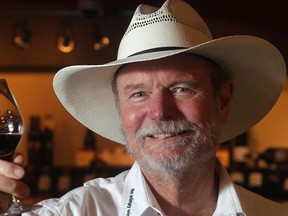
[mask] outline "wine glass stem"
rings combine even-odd
[[[12,200],[12,204],[10,208],[9,209],[9,210],[6,215],[21,216],[21,214],[23,210],[22,204],[21,204],[20,200],[19,200],[15,197],[13,195]]]

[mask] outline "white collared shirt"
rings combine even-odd
[[[105,179],[99,178],[86,182],[83,187],[76,188],[58,199],[51,199],[45,200],[40,203],[43,207],[36,211],[24,214],[22,216],[33,215],[43,215],[47,216],[54,215],[61,216],[65,215],[70,216],[74,215],[79,216],[146,216],[164,216],[162,211],[155,198],[147,185],[139,166],[136,161],[131,169],[120,174],[115,177]],[[220,165],[219,173],[220,179],[218,199],[216,209],[212,216],[249,216],[266,215],[264,214],[253,213],[253,208],[249,208],[245,209],[245,214],[238,195],[239,192],[243,198],[242,202],[250,202],[243,205],[247,206],[256,200],[259,206],[261,206],[262,198],[257,195],[247,191],[244,189],[234,185],[224,167]],[[273,213],[279,206],[265,199],[265,205],[263,211],[265,213],[265,208],[269,208],[273,206]],[[282,208],[276,216],[288,215],[286,211]],[[247,201],[245,196],[248,197]]]

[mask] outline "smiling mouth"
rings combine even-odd
[[[149,135],[148,137],[153,138],[157,138],[162,139],[166,138],[173,137],[181,135],[188,133],[188,131],[181,131],[183,132],[175,133],[162,133]]]

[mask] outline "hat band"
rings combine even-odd
[[[185,49],[185,47],[160,47],[158,48],[154,48],[141,51],[128,56],[129,57],[135,56],[137,55],[149,53],[161,51],[175,50],[180,49]]]

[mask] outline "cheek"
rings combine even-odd
[[[123,129],[127,135],[136,134],[137,130],[141,127],[142,112],[138,109],[125,108],[121,110],[120,114],[122,122]]]
[[[215,105],[213,105],[207,102],[208,101],[205,102],[201,99],[197,99],[199,100],[193,100],[193,103],[185,104],[182,107],[182,112],[185,116],[186,119],[190,121],[199,125],[199,126],[211,121],[211,120],[215,118]]]

